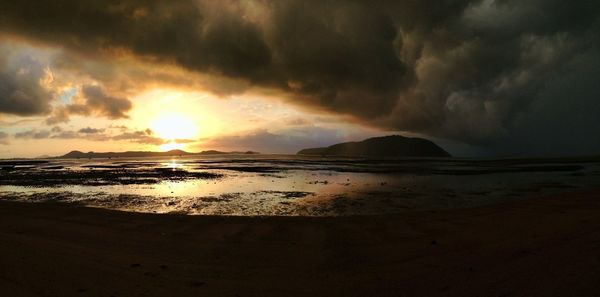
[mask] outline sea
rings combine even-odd
[[[148,158],[73,159],[0,160],[0,200],[34,203],[59,203],[124,211],[165,214],[253,216],[332,216],[377,215],[476,207],[531,197],[592,188],[600,186],[600,158],[506,159],[410,158],[406,159],[380,160],[359,158],[317,157],[290,155],[215,155]]]

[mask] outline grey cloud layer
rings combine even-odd
[[[126,127],[112,128],[111,127],[103,129],[87,127],[76,130],[65,130],[57,126],[49,130],[47,129],[34,129],[16,133],[14,135],[14,139],[81,139],[95,141],[124,141],[142,144],[159,145],[169,142],[156,136],[153,131],[149,129],[141,130],[131,130]],[[195,142],[192,140],[178,140],[175,142]],[[8,138],[8,134],[4,134],[4,138]],[[3,134],[0,131],[0,141]]]
[[[21,55],[13,58],[9,49],[0,47],[0,112],[5,113],[26,116],[42,114],[48,114],[51,110],[50,101],[54,96],[53,92],[44,85],[44,82],[50,82],[52,78],[45,66],[33,57],[26,55]]]
[[[132,107],[132,102],[128,99],[109,95],[102,87],[95,85],[82,85],[80,92],[81,101],[79,102],[57,107],[51,117],[47,119],[47,124],[56,124],[69,121],[69,117],[72,115],[79,115],[88,116],[92,115],[99,116],[103,116],[112,119],[128,118],[127,113]]]
[[[600,137],[589,135],[588,130],[600,128],[598,95],[600,87],[595,81],[600,74],[600,1],[536,0],[487,0],[318,1],[285,0],[277,1],[152,1],[148,0],[96,1],[59,0],[30,2],[4,1],[1,5],[0,26],[16,33],[64,45],[72,49],[88,53],[109,49],[124,48],[138,55],[175,63],[188,69],[242,79],[252,84],[282,90],[296,103],[354,116],[361,121],[389,129],[407,130],[489,146],[506,153],[526,153],[555,148],[547,152],[574,152],[571,143],[577,142],[577,153],[600,151]]]
[[[94,84],[79,84],[75,81],[56,81],[56,75],[63,74],[61,68],[56,66],[55,56],[49,55],[38,57],[44,51],[33,51],[31,47],[11,46],[10,42],[6,42],[0,39],[0,113],[22,116],[29,116],[50,115],[48,122],[52,124],[68,121],[70,115],[99,116],[112,119],[127,118],[126,114],[132,107],[131,101],[126,98],[109,94],[104,87]],[[65,105],[55,104],[61,92],[60,87],[66,83],[76,87],[75,97],[81,100]]]

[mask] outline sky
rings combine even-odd
[[[383,1],[239,0],[166,0],[43,0],[35,1],[2,1],[0,5],[0,158],[60,155],[69,151],[184,150],[252,150],[267,153],[294,153],[300,149],[393,134],[430,138],[455,156],[474,157],[600,155],[600,1],[534,0],[407,0]]]

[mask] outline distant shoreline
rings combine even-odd
[[[52,157],[55,159],[82,159],[105,158],[125,158],[148,157],[159,157],[182,156],[191,156],[214,155],[224,155],[241,154],[250,155],[261,154],[253,151],[237,152],[238,151],[230,152],[225,152],[213,150],[208,150],[195,153],[181,150],[172,150],[164,152],[142,151],[111,152],[88,152],[86,153],[74,150],[62,156]]]

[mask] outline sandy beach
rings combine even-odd
[[[326,217],[225,217],[139,214],[61,204],[0,202],[0,287],[4,296],[598,296],[600,289],[600,190],[595,190],[541,197],[477,208],[436,212],[419,212],[388,216]]]

